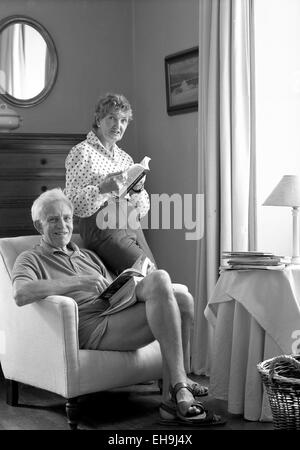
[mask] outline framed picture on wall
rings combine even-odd
[[[165,57],[165,68],[166,90],[167,113],[170,115],[180,114],[199,110],[198,109],[198,76],[199,70],[198,66],[199,62],[199,47],[193,47],[193,48],[170,55]]]

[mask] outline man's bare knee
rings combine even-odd
[[[172,283],[173,289],[175,294],[176,293],[188,293],[189,291],[187,286],[179,283]]]
[[[169,275],[168,272],[162,269],[159,269],[154,271],[148,276],[150,276],[158,283],[171,283],[171,280]]]
[[[165,296],[169,296],[169,294],[173,292],[171,280],[169,274],[164,270],[155,270],[148,275],[138,284],[136,292],[138,297],[144,300],[151,298],[160,298]]]

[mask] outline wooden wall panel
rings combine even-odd
[[[33,234],[37,234],[31,222],[30,208],[35,198],[41,193],[48,189],[56,187],[65,188],[65,159],[71,148],[79,142],[85,139],[85,135],[81,134],[26,134],[0,133],[0,237],[8,237]],[[74,232],[77,232],[76,220]]]

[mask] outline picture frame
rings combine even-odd
[[[168,115],[181,114],[198,110],[198,97],[199,51],[199,47],[194,47],[189,49],[172,54],[165,57],[165,70],[166,92],[166,97],[167,111]]]

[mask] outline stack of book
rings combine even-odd
[[[220,268],[220,271],[227,270],[245,270],[249,269],[280,270],[284,269],[286,265],[290,262],[287,257],[278,256],[271,253],[259,252],[252,251],[242,252],[237,252],[224,251],[222,254],[222,260]]]

